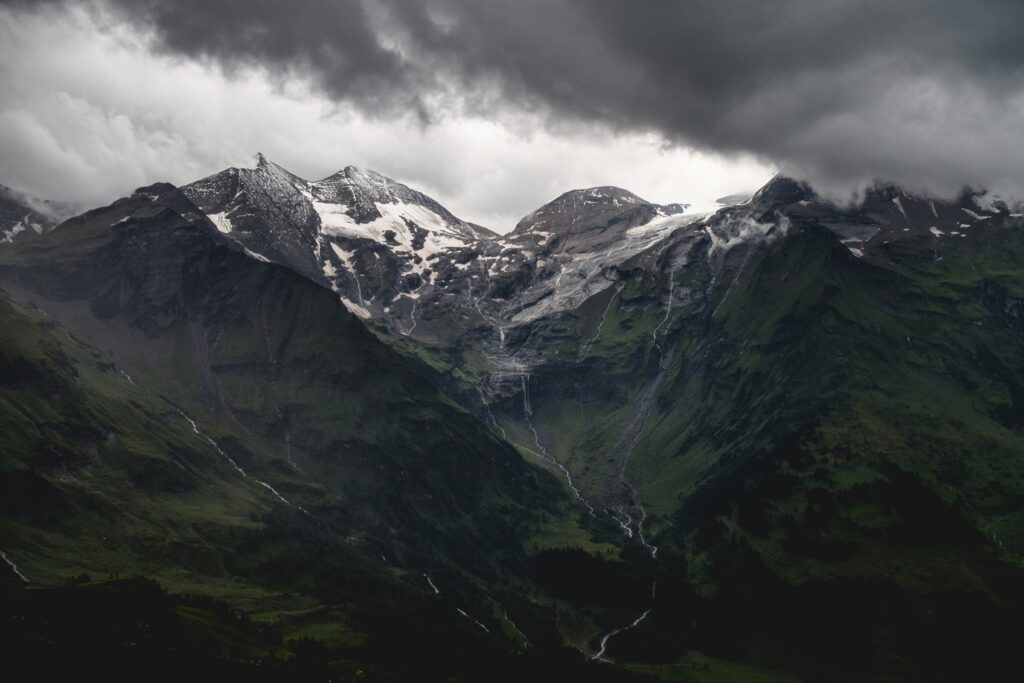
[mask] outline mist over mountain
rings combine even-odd
[[[51,229],[64,219],[74,214],[76,210],[70,205],[39,199],[4,186],[0,184],[0,240],[9,243],[17,239],[22,239],[30,235],[39,235]]]

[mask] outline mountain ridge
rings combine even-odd
[[[55,454],[33,446],[15,460],[23,485],[30,472],[61,492],[80,486],[86,466],[111,474],[110,419],[77,418],[90,395],[99,409],[151,417],[151,437],[134,436],[142,452],[170,459],[172,466],[139,460],[132,490],[209,490],[175,471],[173,463],[196,468],[223,490],[225,509],[255,513],[252,545],[235,546],[202,533],[199,538],[240,558],[227,566],[246,580],[323,600],[356,599],[370,637],[395,627],[331,575],[401,568],[373,588],[409,597],[416,609],[387,604],[406,620],[429,612],[431,601],[485,647],[561,647],[670,680],[696,651],[813,680],[958,680],[1005,663],[1012,627],[1024,612],[1024,440],[1024,359],[1019,346],[1024,323],[1024,220],[1004,203],[974,192],[943,202],[879,184],[856,205],[835,205],[798,181],[779,175],[744,202],[707,214],[680,213],[610,187],[572,191],[541,207],[519,233],[431,248],[424,219],[390,212],[388,183],[346,168],[318,188],[265,160],[258,169],[230,170],[182,190],[156,185],[29,241],[0,248],[0,278],[12,297],[34,290],[52,320],[23,302],[1,306],[0,360],[15,370],[0,394],[33,385],[17,378],[48,377],[70,398],[59,430],[17,408],[16,433],[61,446]],[[41,555],[0,528],[4,550],[26,577],[47,576]],[[352,178],[367,185],[365,211],[338,199]],[[134,409],[108,402],[110,381],[136,388]],[[311,560],[312,546],[334,554],[328,566]],[[52,464],[62,459],[74,478],[58,479]],[[368,394],[354,394],[359,366]],[[130,338],[108,321],[123,321],[134,331]],[[37,396],[9,405],[48,405]],[[212,549],[203,561],[226,562]]]
[[[513,671],[580,670],[581,658],[547,660],[560,646],[552,598],[532,571],[525,549],[550,527],[586,542],[609,531],[578,516],[553,476],[531,466],[472,415],[407,368],[403,357],[377,339],[329,290],[281,265],[256,258],[217,229],[176,187],[160,183],[77,217],[36,239],[0,250],[0,417],[6,438],[0,449],[0,487],[8,513],[0,524],[0,547],[32,591],[70,581],[92,585],[91,576],[145,573],[172,590],[218,596],[299,640],[315,632],[327,642],[339,672],[359,667],[390,680],[441,680],[509,661],[508,677]],[[566,606],[583,630],[595,634],[618,614],[614,605]],[[254,651],[292,656],[296,646],[269,643]],[[392,643],[417,656],[395,660]],[[539,651],[522,654],[526,631]],[[99,581],[95,594],[121,585]]]

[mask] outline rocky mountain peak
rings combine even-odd
[[[577,233],[613,225],[626,228],[648,222],[658,213],[659,207],[624,189],[612,186],[602,186],[566,192],[521,220],[511,234],[535,232]]]
[[[778,173],[753,195],[752,201],[765,205],[778,206],[794,203],[800,201],[809,201],[816,197],[815,193],[806,183]]]
[[[355,165],[348,165],[333,175],[348,178],[354,181],[359,180],[376,179],[387,181],[388,179],[381,174],[371,169],[364,169]]]
[[[622,188],[614,186],[598,186],[596,187],[572,190],[561,195],[556,201],[564,199],[583,202],[584,204],[593,203],[610,203],[615,205],[628,204],[638,204],[647,203],[643,199],[631,192]]]
[[[283,264],[340,293],[351,308],[364,316],[428,280],[436,269],[438,257],[496,237],[493,233],[459,219],[435,200],[422,193],[376,172],[349,165],[322,180],[310,181],[296,175],[258,154],[255,169],[230,169],[183,187],[184,192],[222,232],[246,248],[253,255]]]

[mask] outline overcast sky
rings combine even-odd
[[[841,194],[878,178],[898,182],[912,190],[951,194],[968,184],[1019,196],[1024,180],[1024,40],[1024,3],[1017,0],[779,0],[771,2],[724,0],[289,0],[0,0],[0,182],[43,197],[98,205],[157,179],[183,184],[231,165],[251,165],[258,150],[299,175],[317,179],[349,164],[372,168],[429,193],[462,217],[504,231],[519,218],[568,188],[618,184],[654,201],[707,204],[720,195],[755,189],[779,169]]]

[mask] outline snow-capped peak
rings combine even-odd
[[[576,306],[607,283],[606,273],[695,220],[682,204],[662,206],[648,202],[625,189],[607,186],[568,191],[523,220],[512,234],[501,237],[461,220],[430,197],[375,171],[348,166],[320,180],[304,180],[259,154],[255,169],[231,169],[183,188],[186,194],[206,213],[218,230],[256,254],[289,266],[337,292],[349,309],[361,316],[400,322],[403,330],[413,330],[425,303],[454,291],[463,292],[471,303],[491,289],[514,288],[523,303],[514,318],[517,322]]]
[[[385,305],[396,292],[409,292],[429,277],[437,256],[495,238],[494,234],[461,220],[430,197],[374,171],[349,166],[321,180],[310,181],[296,175],[258,153],[255,169],[231,168],[182,188],[186,194],[209,218],[216,228],[251,251],[291,267],[341,292],[356,292],[344,300],[364,313],[372,306]],[[360,279],[372,272],[376,287],[362,295]]]
[[[556,232],[561,235],[578,234],[595,229],[605,231],[610,228],[620,232],[629,228],[647,223],[659,215],[681,213],[685,205],[672,205],[664,207],[648,202],[628,190],[612,186],[600,186],[566,192],[521,220],[511,234],[516,235],[534,232]]]

